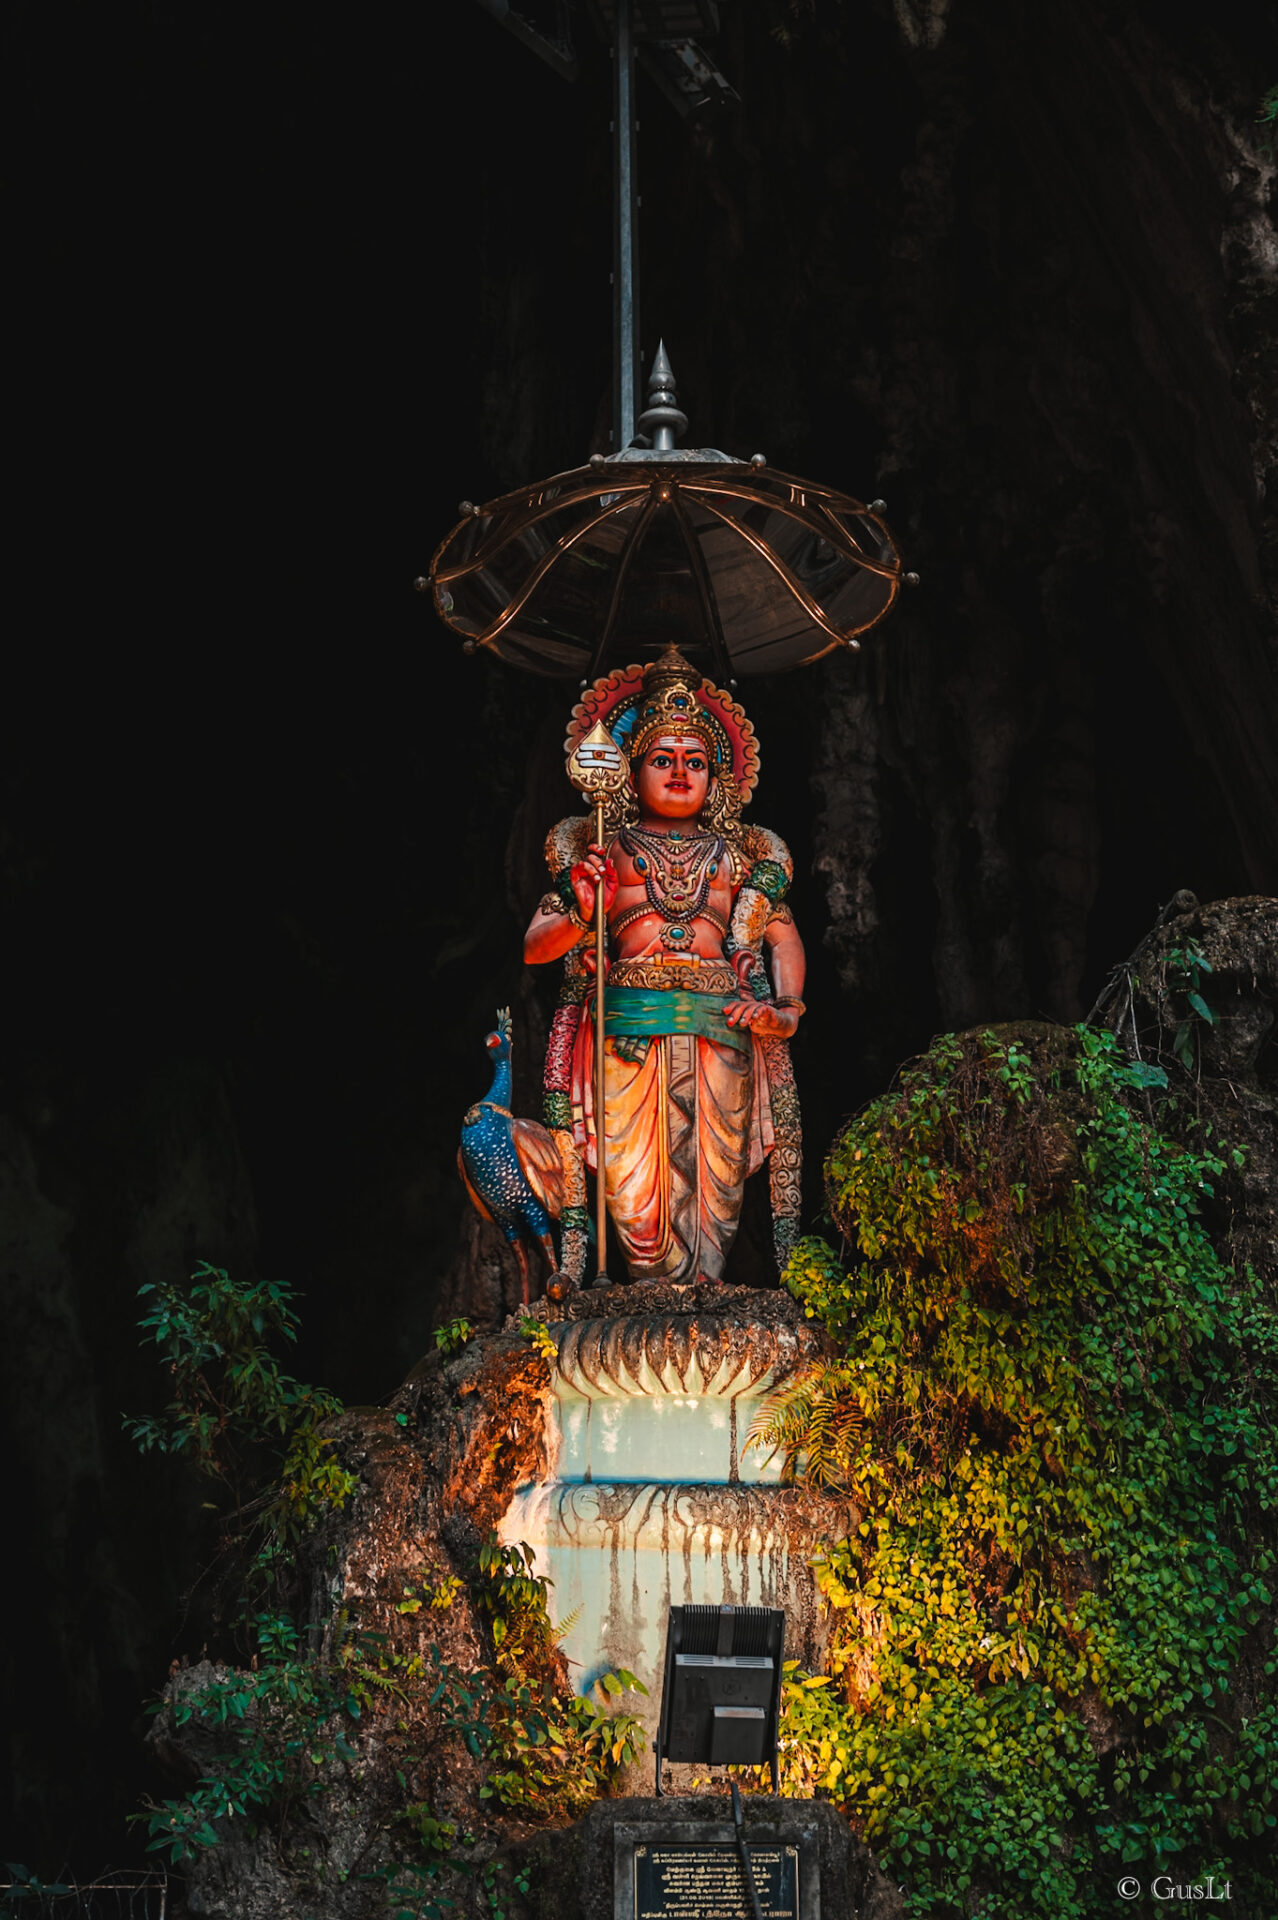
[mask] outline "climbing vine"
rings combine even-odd
[[[903,1882],[914,1914],[1079,1920],[1113,1912],[1115,1882],[1132,1863],[1248,1888],[1258,1910],[1278,1910],[1272,1867],[1278,1811],[1278,1721],[1272,1612],[1278,1491],[1278,1321],[1250,1271],[1234,1272],[1215,1252],[1201,1212],[1224,1168],[1206,1141],[1186,1152],[1143,1117],[1146,1086],[1108,1033],[1039,1028],[1011,1041],[989,1034],[944,1039],[840,1135],[826,1165],[830,1214],[844,1234],[843,1259],[822,1240],[803,1240],[788,1266],[785,1284],[832,1336],[838,1356],[766,1409],[759,1438],[782,1448],[791,1471],[847,1488],[860,1518],[849,1538],[829,1545],[816,1572],[836,1620],[826,1674],[787,1671],[783,1733],[788,1791],[833,1796]]]

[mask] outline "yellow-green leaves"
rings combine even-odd
[[[1272,1696],[1242,1717],[1231,1694],[1245,1645],[1271,1608],[1278,1490],[1278,1321],[1252,1275],[1222,1265],[1199,1211],[1223,1168],[1211,1152],[1188,1153],[1149,1124],[1139,1086],[1110,1034],[1047,1029],[1010,1046],[991,1033],[941,1041],[838,1138],[826,1164],[828,1202],[848,1256],[815,1239],[801,1242],[783,1278],[797,1299],[833,1336],[838,1354],[767,1408],[764,1429],[797,1473],[844,1487],[858,1515],[850,1538],[827,1545],[814,1570],[831,1619],[828,1686],[786,1673],[783,1736],[787,1791],[833,1795],[907,1885],[916,1913],[956,1920],[973,1909],[1009,1920],[1090,1920],[1112,1863],[1213,1858],[1278,1824],[1278,1752]],[[1082,1707],[1114,1728],[1112,1779],[1097,1766]],[[1224,1726],[1228,1758],[1205,1764]],[[1253,1900],[1277,1907],[1255,1881]]]
[[[558,1347],[554,1336],[545,1322],[533,1315],[526,1315],[521,1318],[519,1325],[520,1334],[530,1343],[538,1354],[552,1367],[558,1362]]]

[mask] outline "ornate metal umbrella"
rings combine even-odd
[[[840,645],[851,647],[890,610],[903,579],[901,558],[881,514],[883,502],[866,505],[842,493],[771,469],[761,455],[746,463],[714,449],[678,450],[673,437],[687,422],[679,411],[664,346],[657,354],[640,429],[654,440],[526,487],[482,507],[470,507],[435,555],[430,575],[438,613],[468,644],[538,673],[593,679],[611,659],[615,639],[628,658],[651,658],[674,640],[694,663],[719,681],[800,667]]]
[[[647,409],[635,423],[637,287],[633,64],[636,49],[681,51],[693,70],[714,74],[721,94],[733,94],[693,43],[661,37],[688,29],[673,0],[608,1],[603,10],[614,47],[615,206],[614,210],[615,452],[477,507],[463,501],[462,518],[434,555],[429,580],[438,613],[472,652],[482,648],[525,670],[588,681],[619,660],[643,662],[674,642],[699,669],[720,682],[802,666],[841,645],[856,650],[863,635],[890,611],[903,581],[912,584],[876,500],[867,505],[831,488],[771,469],[763,455],[740,461],[714,448],[680,449],[675,443],[686,429],[664,344],[658,350],[649,380]],[[683,13],[716,27],[714,7],[682,0]]]

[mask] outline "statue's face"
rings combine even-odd
[[[646,750],[636,774],[636,791],[642,813],[675,820],[696,818],[705,800],[710,780],[709,759],[705,745],[697,736],[659,736]]]

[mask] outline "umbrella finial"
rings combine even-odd
[[[687,430],[688,417],[678,409],[673,372],[663,341],[658,346],[648,384],[648,407],[637,423],[640,430],[651,436],[652,450],[658,453],[674,451],[677,437]]]

